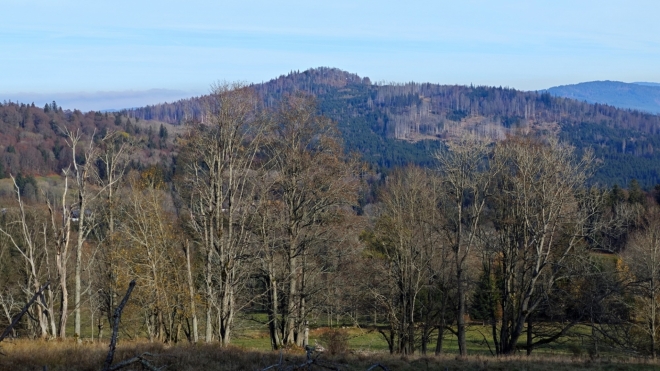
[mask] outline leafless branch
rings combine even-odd
[[[12,322],[4,331],[0,337],[0,342],[11,332],[12,328],[16,326],[22,317],[28,310],[32,304],[36,301],[37,298],[41,296],[42,292],[49,286],[50,282],[48,281],[34,294],[30,301],[25,305],[20,313],[16,316]]]
[[[113,317],[114,322],[113,327],[113,331],[110,344],[110,348],[104,364],[103,371],[109,371],[117,368],[111,368],[111,366],[116,348],[117,339],[120,320],[123,309],[127,302],[136,284],[135,280],[132,280],[130,283],[127,291],[119,306],[115,310]]]
[[[109,368],[108,371],[114,371],[128,366],[134,363],[140,363],[146,368],[151,371],[159,371],[164,370],[166,366],[159,368],[152,365],[145,357],[148,356],[154,356],[153,354],[147,352],[127,360],[121,362]]]

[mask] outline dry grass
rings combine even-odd
[[[462,360],[452,356],[429,357],[417,356],[405,357],[373,352],[369,353],[337,355],[323,355],[319,358],[327,364],[333,364],[343,370],[366,370],[371,364],[380,363],[392,370],[456,370],[479,371],[483,370],[556,371],[581,370],[660,370],[660,363],[648,360],[633,359],[616,361],[607,359],[595,360],[555,356],[521,356],[502,358],[475,356]],[[152,359],[156,366],[168,365],[167,370],[206,370],[210,371],[241,370],[260,370],[270,365],[278,363],[280,355],[276,352],[253,351],[235,347],[222,349],[216,344],[180,345],[170,346],[162,344],[143,342],[125,342],[119,344],[115,358],[116,362],[147,352],[160,355]],[[0,370],[42,370],[45,365],[51,371],[61,370],[82,371],[100,370],[107,351],[107,343],[85,343],[78,345],[71,341],[40,341],[18,340],[10,342],[3,342],[0,357]],[[284,363],[288,365],[302,364],[305,356],[299,351],[292,351],[284,354]]]
[[[232,348],[222,349],[216,344],[210,344],[168,346],[164,344],[143,342],[120,342],[117,347],[114,363],[148,352],[159,356],[153,358],[153,364],[160,366],[168,365],[167,370],[233,370],[252,369],[278,362],[277,354],[246,351],[240,348]],[[39,341],[19,340],[11,342],[3,342],[1,352],[5,355],[0,355],[0,370],[42,370],[45,365],[49,371],[66,370],[77,371],[100,370],[107,354],[108,345],[104,343],[84,343],[79,345],[72,341]]]

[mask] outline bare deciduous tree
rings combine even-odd
[[[246,228],[251,212],[251,192],[250,179],[256,166],[255,157],[259,149],[267,122],[259,115],[257,97],[254,91],[240,84],[214,86],[209,114],[202,124],[193,124],[186,139],[184,154],[186,170],[183,182],[179,188],[187,206],[189,224],[205,257],[205,278],[206,326],[205,341],[210,342],[212,338],[213,323],[212,312],[215,307],[217,314],[217,328],[220,341],[225,345],[230,344],[232,323],[236,314],[236,296],[246,282],[246,258],[249,254],[249,234]]]
[[[627,246],[626,250],[623,254],[623,260],[627,266],[631,281],[629,284],[630,292],[635,298],[635,304],[633,308],[633,317],[631,322],[635,328],[646,335],[647,341],[641,341],[642,345],[647,343],[648,353],[655,359],[657,355],[658,344],[660,337],[660,226],[658,222],[660,218],[660,210],[656,206],[651,213],[650,222],[646,229],[635,234]]]
[[[442,206],[445,217],[445,223],[443,227],[450,245],[453,251],[455,268],[457,304],[456,318],[459,352],[461,356],[467,355],[466,332],[466,303],[468,276],[467,263],[477,243],[488,196],[497,169],[488,167],[488,157],[491,151],[487,142],[472,136],[465,136],[454,142],[449,143],[447,150],[438,152],[435,156],[439,163],[439,167],[446,194],[446,200]]]
[[[117,241],[121,246],[119,250],[119,261],[120,281],[126,281],[130,278],[138,278],[142,283],[138,289],[137,301],[150,339],[166,342],[178,341],[180,326],[186,300],[185,266],[184,257],[179,248],[182,242],[176,228],[171,206],[167,208],[169,198],[154,167],[131,180],[129,187],[124,194],[121,217],[122,223],[117,227],[121,237]]]
[[[263,267],[267,272],[270,300],[273,305],[282,300],[284,304],[277,315],[271,310],[271,327],[282,331],[273,342],[274,346],[290,344],[306,345],[305,328],[315,299],[322,288],[319,279],[324,271],[322,260],[334,256],[333,244],[341,244],[347,235],[337,234],[337,226],[345,222],[347,211],[345,207],[355,202],[358,181],[355,162],[345,158],[335,124],[330,120],[318,114],[315,101],[308,96],[296,95],[284,100],[277,114],[269,142],[264,151],[268,161],[265,180],[267,187],[262,194],[258,232],[266,259]],[[282,273],[283,286],[282,299],[278,299],[275,277],[279,277],[279,262],[286,267]],[[275,336],[272,330],[271,337]]]
[[[7,237],[11,245],[20,255],[23,259],[25,274],[26,276],[24,289],[28,298],[41,291],[42,274],[41,270],[43,257],[41,252],[45,251],[46,246],[40,246],[41,239],[45,235],[39,236],[40,228],[35,228],[36,225],[28,213],[21,197],[21,190],[16,182],[15,178],[11,175],[18,205],[18,213],[13,220],[4,227],[0,227],[0,233]],[[33,312],[39,327],[39,335],[42,339],[48,337],[48,316],[52,316],[52,312],[48,310],[47,304],[43,301],[37,301],[38,305],[33,307]]]
[[[69,246],[71,231],[71,210],[67,203],[67,197],[69,185],[68,182],[68,171],[64,171],[64,189],[62,193],[61,204],[61,214],[58,214],[50,200],[46,196],[51,222],[52,243],[54,244],[56,259],[56,266],[59,284],[58,288],[60,293],[60,313],[58,334],[61,339],[66,338],[66,328],[68,316],[68,271],[67,267],[69,259]]]
[[[376,298],[386,309],[386,314],[390,323],[389,334],[381,331],[388,343],[391,352],[413,354],[420,339],[425,354],[430,330],[434,329],[433,323],[427,326],[421,337],[417,336],[418,321],[425,326],[429,316],[420,317],[420,312],[426,314],[430,311],[433,299],[426,301],[419,297],[422,293],[432,296],[439,287],[434,280],[436,274],[442,270],[447,256],[444,249],[444,239],[439,227],[442,223],[443,216],[439,213],[440,193],[439,180],[427,171],[417,168],[409,167],[394,173],[388,178],[386,187],[382,195],[381,213],[373,234],[368,240],[372,253],[376,258],[381,257],[386,260],[384,276],[388,290],[384,292],[374,292]],[[422,309],[417,307],[422,304]]]
[[[516,138],[499,143],[496,148],[493,162],[500,170],[493,192],[494,231],[495,267],[499,290],[498,294],[502,313],[499,331],[493,333],[497,354],[511,354],[516,350],[518,341],[526,326],[531,331],[531,316],[558,282],[568,278],[570,274],[566,269],[586,235],[585,225],[594,209],[582,207],[579,202],[578,193],[590,174],[593,158],[588,152],[580,159],[576,158],[571,147],[562,144],[552,138],[543,143],[536,139]],[[529,351],[536,344],[528,343]]]

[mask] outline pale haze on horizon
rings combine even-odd
[[[2,6],[3,19],[0,29],[0,100],[42,103],[56,99],[63,107],[93,110],[131,107],[173,100],[206,93],[212,83],[220,80],[254,82],[266,81],[291,71],[323,66],[339,68],[378,81],[507,86],[523,90],[535,90],[587,81],[602,80],[660,82],[660,24],[657,20],[660,2],[648,0],[610,1],[414,1],[267,1],[215,2],[198,0],[88,1],[4,0]]]

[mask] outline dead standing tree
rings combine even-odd
[[[84,158],[84,162],[80,163],[76,156],[77,146],[81,139],[81,135],[79,130],[74,132],[64,128],[67,139],[67,143],[72,151],[73,177],[75,182],[76,190],[76,205],[78,209],[78,230],[75,248],[74,300],[74,336],[81,342],[81,306],[82,284],[82,257],[83,245],[91,229],[87,219],[87,210],[90,199],[90,195],[88,191],[88,179],[94,163],[95,150],[92,139],[83,154]]]
[[[60,302],[60,311],[58,335],[62,339],[66,337],[66,329],[68,314],[68,283],[67,285],[68,272],[67,268],[69,252],[69,246],[71,231],[71,209],[67,205],[67,197],[69,185],[68,170],[63,171],[64,177],[64,190],[62,194],[61,205],[61,215],[56,212],[55,207],[47,197],[46,197],[51,223],[52,240],[55,246],[57,275],[59,280]]]
[[[50,282],[47,282],[37,290],[29,301],[25,305],[19,313],[15,316],[13,318],[11,322],[7,328],[3,332],[0,336],[0,343],[13,331],[15,327],[19,322],[22,317],[27,313],[29,309],[34,303],[38,298],[43,296],[43,292],[50,284]]]
[[[71,152],[72,166],[64,172],[65,178],[71,177],[74,181],[75,201],[64,213],[69,215],[71,220],[75,220],[77,227],[75,246],[74,300],[74,336],[81,342],[81,299],[83,292],[82,286],[83,254],[83,247],[89,235],[97,225],[96,214],[89,209],[97,198],[105,194],[106,190],[114,188],[121,177],[116,175],[112,180],[100,183],[100,187],[94,189],[90,188],[90,183],[99,180],[96,166],[96,162],[101,152],[95,141],[99,140],[103,143],[111,141],[116,137],[116,133],[109,133],[100,138],[95,138],[95,132],[91,136],[88,143],[82,143],[82,135],[79,129],[74,131],[67,128],[61,128],[62,132],[66,135],[69,148]],[[62,235],[67,234],[63,231],[71,228],[70,222],[67,221],[57,228]],[[85,144],[81,153],[78,156],[78,150],[81,144]],[[77,218],[74,214],[77,210]]]
[[[35,227],[29,223],[25,206],[21,198],[21,190],[16,182],[15,178],[11,176],[16,194],[18,205],[18,212],[17,219],[11,223],[16,225],[20,232],[15,235],[14,231],[10,231],[4,228],[0,228],[0,233],[4,234],[9,240],[11,244],[24,260],[25,266],[27,287],[24,288],[29,297],[33,294],[41,291],[41,280],[40,267],[41,267],[37,241],[32,233]],[[49,311],[44,301],[36,303],[39,304],[33,312],[39,327],[39,336],[45,339],[48,335],[48,316],[52,317],[53,313]]]

